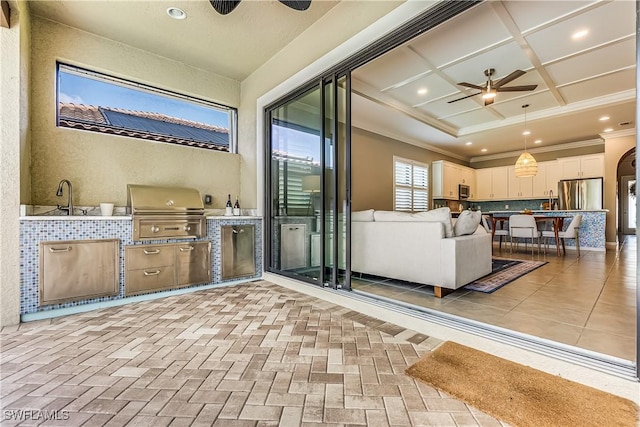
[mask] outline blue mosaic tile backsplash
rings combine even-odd
[[[24,314],[57,309],[124,298],[125,267],[124,248],[129,245],[142,245],[168,243],[188,242],[194,240],[188,239],[156,240],[141,242],[132,242],[132,222],[128,220],[30,220],[20,221],[21,314]],[[120,239],[119,252],[119,259],[120,276],[119,294],[115,296],[97,298],[60,304],[55,304],[39,307],[39,243],[43,241],[85,240],[112,239]],[[258,219],[211,219],[207,218],[207,237],[199,240],[212,240],[212,283],[202,284],[190,286],[195,287],[225,282],[221,280],[221,226],[226,225],[244,225],[251,224],[255,225],[255,256],[256,274],[245,279],[259,278],[262,273],[262,221]]]

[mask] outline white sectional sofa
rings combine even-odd
[[[414,214],[398,212],[370,210],[352,213],[352,271],[419,283],[433,285],[436,297],[441,297],[460,287],[492,272],[492,256],[491,235],[480,225],[472,235],[454,236],[448,207]]]

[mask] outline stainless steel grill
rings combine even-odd
[[[128,196],[127,209],[133,218],[133,241],[158,239],[181,238],[201,238],[206,236],[206,220],[204,216],[204,206],[198,190],[191,188],[138,185],[128,184]]]

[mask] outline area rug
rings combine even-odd
[[[546,261],[537,261],[517,260],[494,257],[492,259],[492,271],[491,273],[464,286],[464,289],[477,291],[487,293],[491,293],[511,282],[546,264]]]
[[[570,427],[637,426],[637,407],[632,401],[553,375],[470,348],[450,341],[446,341],[406,370],[408,375],[426,383],[504,422],[517,427]]]

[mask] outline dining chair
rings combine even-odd
[[[576,214],[573,218],[568,227],[565,231],[559,231],[558,234],[559,240],[561,240],[562,244],[563,253],[566,253],[565,246],[565,239],[575,239],[576,245],[577,256],[580,257],[579,230],[578,230],[581,224],[582,218],[582,214]],[[547,252],[548,246],[548,242],[550,238],[555,238],[554,230],[548,231],[542,231],[542,235],[545,239],[545,253]],[[556,242],[556,245],[560,244],[560,242]]]
[[[538,230],[535,218],[531,215],[521,214],[523,215],[518,214],[509,216],[509,230],[511,245],[511,251],[513,251],[513,238],[522,239],[531,239],[532,247],[532,256],[533,254],[533,243],[536,239],[538,246],[538,255],[540,252],[540,240],[542,233]],[[525,240],[525,252],[527,249],[527,245],[526,247],[527,240]]]
[[[508,237],[509,233],[508,229],[502,229],[496,228],[495,233],[494,231],[494,236],[500,236],[499,245],[500,250],[501,248],[503,237]],[[489,220],[490,216],[488,215],[482,215],[482,222],[483,226],[488,233],[491,233],[491,229],[489,225]]]

